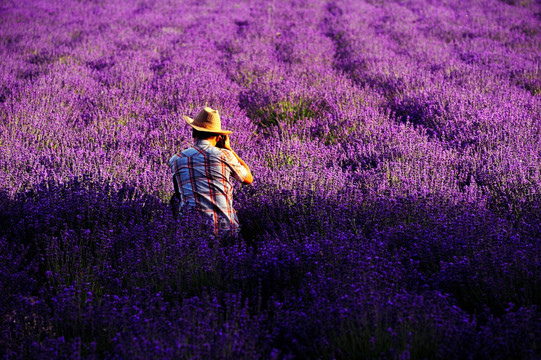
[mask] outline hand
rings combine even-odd
[[[229,137],[228,135],[223,135],[222,138],[224,141],[222,143],[224,148],[230,150],[232,150]]]
[[[215,146],[220,148],[224,148],[225,136],[223,135],[219,135],[216,141],[216,145]]]

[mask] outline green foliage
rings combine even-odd
[[[267,128],[276,126],[280,127],[282,126],[293,125],[303,120],[313,118],[318,115],[317,111],[314,107],[314,101],[300,99],[296,101],[290,101],[286,100],[275,103],[262,108],[256,109],[250,113],[250,117],[256,120],[257,124],[262,128]]]

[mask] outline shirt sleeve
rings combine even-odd
[[[228,165],[232,172],[233,177],[240,182],[245,182],[248,175],[248,171],[238,160],[229,149],[221,149],[221,150],[224,155],[224,159],[227,165]]]
[[[175,175],[178,169],[177,170],[177,166],[176,162],[178,158],[178,156],[177,155],[173,155],[169,161],[169,165],[171,172],[173,176]]]

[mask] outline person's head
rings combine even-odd
[[[227,135],[232,133],[232,131],[224,130],[221,127],[221,123],[220,116],[218,110],[216,110],[206,107],[198,113],[195,119],[193,119],[187,116],[183,116],[188,125],[190,125],[193,129],[192,131],[193,137],[202,140],[209,139],[216,136],[221,135]]]
[[[203,131],[198,130],[194,128],[192,128],[192,137],[197,140],[205,140],[216,137],[219,137],[221,134],[211,132]]]

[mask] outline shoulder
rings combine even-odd
[[[231,151],[227,149],[223,148],[218,148],[220,157],[222,157],[222,159],[224,159],[228,161],[236,160],[236,159]]]
[[[221,161],[225,161],[228,162],[233,156],[229,150],[222,148],[212,146],[205,149],[205,151],[211,158],[217,159]]]
[[[170,165],[179,160],[182,156],[177,153],[175,154],[170,158],[169,163]]]
[[[195,149],[191,148],[189,148],[182,151],[183,152],[179,152],[175,153],[171,158],[170,157],[169,164],[172,164],[181,160],[184,158],[188,157],[193,156],[194,153],[196,153]]]

